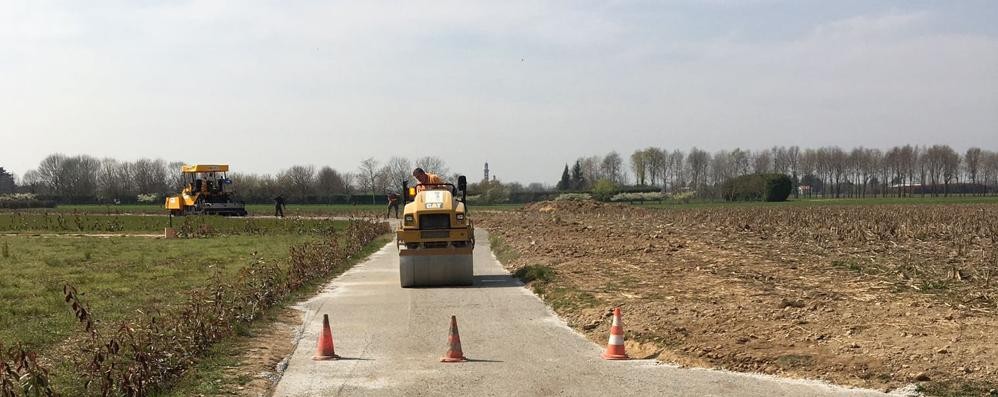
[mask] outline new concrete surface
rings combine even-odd
[[[504,396],[590,395],[595,396],[884,396],[876,391],[841,388],[819,382],[662,365],[651,360],[605,361],[598,358],[603,349],[567,327],[533,294],[508,275],[491,253],[486,233],[478,231],[474,260],[475,282],[473,287],[406,289],[400,288],[397,250],[391,243],[329,284],[319,295],[301,305],[305,318],[303,335],[274,394],[280,397],[304,396],[433,395]],[[344,358],[337,361],[312,361],[323,315],[329,313],[336,353]],[[464,355],[472,361],[461,363],[440,363],[439,358],[446,352],[449,316],[457,315]],[[627,312],[623,318],[626,330]]]

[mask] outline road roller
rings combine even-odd
[[[411,187],[404,181],[402,187],[405,205],[402,220],[396,232],[400,263],[400,281],[402,287],[463,286],[473,285],[473,270],[474,226],[468,215],[466,203],[467,193],[467,180],[461,175],[456,186],[450,183],[418,183]]]

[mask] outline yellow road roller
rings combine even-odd
[[[466,202],[467,184],[465,176],[459,176],[457,186],[447,183],[417,184],[411,187],[404,181],[402,186],[405,205],[403,218],[396,233],[400,260],[400,281],[402,287],[451,286],[465,286],[473,284],[473,250],[475,243],[473,222],[468,218]]]

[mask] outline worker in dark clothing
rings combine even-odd
[[[275,206],[275,217],[284,218],[284,210],[286,206],[286,201],[282,196],[278,195],[278,196],[274,198]]]
[[[399,217],[399,197],[397,193],[392,192],[387,195],[388,201],[388,206],[387,210],[386,219],[390,218],[393,208],[395,213],[395,218],[398,219]]]

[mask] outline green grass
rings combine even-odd
[[[841,268],[849,270],[858,273],[862,273],[867,272],[863,265],[858,262],[849,260],[832,260],[831,262],[832,266]]]
[[[966,381],[954,381],[950,382],[929,382],[918,386],[918,391],[927,396],[938,397],[998,397],[998,383],[990,383]]]
[[[314,229],[299,230],[275,227],[264,230],[264,234],[221,235],[210,238],[188,239],[159,239],[140,237],[35,236],[26,234],[0,236],[0,247],[6,247],[0,262],[0,344],[8,346],[19,343],[39,354],[43,363],[51,370],[57,390],[80,390],[74,380],[76,371],[67,355],[73,354],[72,343],[84,334],[63,298],[63,286],[68,282],[76,287],[98,321],[98,327],[111,327],[138,315],[138,311],[153,312],[186,302],[192,289],[202,287],[217,274],[227,277],[235,276],[241,268],[257,261],[281,264],[287,260],[289,247],[294,244],[325,237],[325,233],[314,233]],[[229,339],[214,348],[199,368],[206,368],[209,374],[218,373],[233,362],[225,357],[237,355]],[[214,389],[208,378],[195,378],[179,395],[191,395],[210,390],[229,390],[233,388]],[[300,300],[321,286],[319,281],[293,292],[282,304]],[[368,245],[353,261],[359,261],[385,244],[388,238],[381,238]],[[253,334],[251,326],[237,330],[233,340]],[[342,228],[347,222],[323,220],[324,224]],[[252,326],[266,325],[267,315]],[[230,386],[238,386],[240,380]]]
[[[519,257],[519,254],[503,241],[498,235],[490,233],[489,238],[490,247],[493,253],[501,263],[508,264]]]
[[[214,233],[223,234],[276,234],[293,233],[297,234],[328,231],[335,227],[336,221],[322,219],[278,218],[266,218],[262,219],[212,216],[198,216],[176,217],[172,221],[167,217],[132,215],[103,215],[75,213],[0,212],[0,233],[82,233],[86,234],[127,233],[147,233],[162,234],[165,228],[171,225],[178,230],[183,230],[185,225],[196,230],[205,225]]]
[[[512,275],[525,283],[535,282],[545,283],[549,282],[554,278],[555,274],[554,270],[548,266],[540,265],[530,265],[520,268]]]
[[[267,236],[224,236],[207,239],[154,239],[138,237],[97,238],[87,237],[48,237],[8,236],[0,237],[8,247],[8,257],[0,257],[0,332],[0,341],[7,345],[19,342],[42,352],[73,334],[79,327],[62,298],[62,289],[66,282],[76,286],[97,317],[106,323],[127,318],[138,309],[149,309],[182,302],[187,298],[186,291],[205,284],[213,274],[233,275],[255,258],[261,258],[267,262],[286,259],[289,245],[316,237],[304,235],[276,234]]]
[[[72,204],[60,205],[55,208],[41,208],[14,210],[0,210],[5,212],[16,211],[27,212],[78,213],[108,215],[135,214],[156,214],[165,216],[167,212],[161,203],[155,204],[133,204],[111,205],[87,204]],[[360,204],[356,205],[338,204],[288,204],[285,211],[285,216],[330,216],[347,215],[358,212],[380,212],[385,210],[385,205]],[[250,215],[261,216],[273,216],[275,211],[274,204],[248,204],[246,208]]]
[[[0,209],[0,214],[8,212],[35,213],[61,213],[70,214],[75,213],[101,215],[120,215],[127,214],[160,215],[166,216],[167,212],[162,204],[133,204],[111,205],[85,204],[74,204],[60,205],[55,208],[11,209]],[[287,217],[298,216],[346,216],[362,214],[383,215],[386,211],[386,204],[360,204],[356,205],[342,204],[293,204],[288,204],[284,213]],[[248,204],[246,208],[250,216],[273,216],[275,212],[274,204]],[[520,208],[523,204],[513,204],[479,205],[469,204],[469,209],[473,211],[480,210],[508,210]]]
[[[788,355],[782,355],[776,358],[775,363],[781,368],[785,370],[795,369],[812,365],[814,358],[808,355],[786,354]]]

